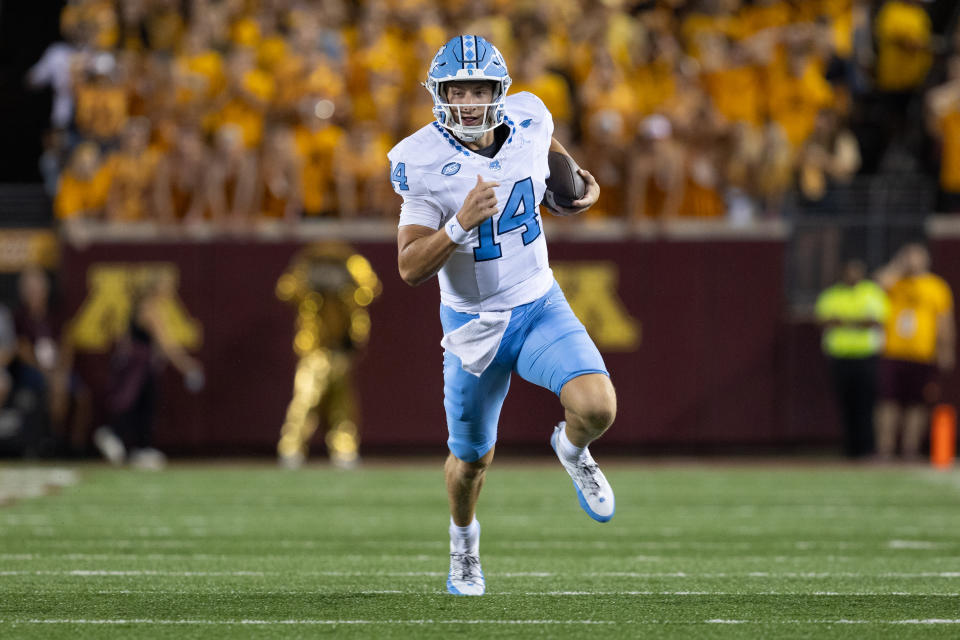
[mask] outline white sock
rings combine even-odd
[[[449,530],[450,536],[450,552],[456,552],[477,554],[479,550],[480,526],[478,521],[474,518],[470,525],[463,527],[456,525],[451,517]]]
[[[586,447],[577,447],[569,440],[566,434],[566,426],[560,432],[558,440],[558,447],[560,455],[568,462],[573,463],[578,460],[586,449]]]

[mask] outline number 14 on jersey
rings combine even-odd
[[[532,179],[528,177],[515,183],[502,212],[498,218],[495,236],[493,218],[488,218],[478,226],[479,246],[474,248],[475,262],[494,260],[502,257],[502,248],[495,238],[523,227],[522,239],[525,247],[541,235],[541,227],[537,217],[537,209]]]

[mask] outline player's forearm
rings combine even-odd
[[[398,267],[402,279],[411,286],[417,286],[432,277],[440,270],[455,250],[458,245],[454,243],[443,229],[421,236],[402,244],[398,254]]]

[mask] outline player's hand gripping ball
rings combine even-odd
[[[550,174],[546,181],[546,189],[543,200],[543,204],[554,213],[560,215],[571,215],[578,212],[578,208],[574,206],[573,202],[581,199],[586,195],[587,189],[586,182],[580,174],[579,167],[571,156],[551,150],[548,154],[548,162]]]

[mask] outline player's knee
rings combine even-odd
[[[587,407],[580,415],[590,428],[596,432],[603,432],[614,422],[616,415],[616,410],[615,403],[605,402],[600,402],[592,406]]]
[[[453,462],[455,465],[457,475],[464,480],[471,481],[483,476],[489,466],[490,462],[489,456],[483,456],[467,461],[455,455]]]
[[[597,375],[575,379],[565,387],[561,396],[565,408],[579,417],[585,426],[596,433],[601,433],[609,427],[615,419],[617,410],[616,395],[612,384],[607,376]]]

